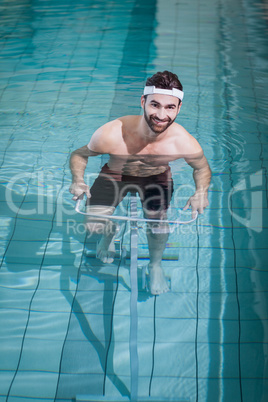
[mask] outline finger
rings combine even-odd
[[[77,199],[82,200],[84,196],[85,193],[84,192],[80,194],[77,198]]]
[[[197,210],[198,209],[194,208],[192,210],[192,218],[193,220],[196,216]]]
[[[203,214],[204,210],[204,207],[199,207],[198,209],[198,213],[201,214]]]
[[[190,201],[188,201],[185,206],[184,205],[183,211],[187,210],[190,206]]]
[[[77,196],[78,195],[74,195],[72,198],[74,201],[81,200],[83,199],[84,193],[81,193],[81,194]]]

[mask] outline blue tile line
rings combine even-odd
[[[155,353],[156,335],[156,308],[157,296],[154,296],[154,300],[153,319],[153,334],[152,353],[152,365],[150,377],[149,386],[149,396],[151,396],[152,384],[153,377],[154,373],[155,363]]]
[[[196,258],[195,270],[196,276],[196,317],[195,340],[195,373],[196,371],[195,379],[196,377],[195,383],[196,393],[195,398],[196,402],[198,402],[199,398],[199,379],[198,344],[199,316],[199,270],[199,262],[200,242],[198,220],[196,222]],[[197,5],[197,35],[196,70],[197,94],[197,116],[195,128],[196,138],[200,141],[200,129],[199,125],[200,119],[200,102],[201,96],[200,73],[200,39],[201,35],[200,22],[201,15],[200,8],[200,0],[198,0]]]
[[[137,345],[138,325],[138,314],[137,310],[138,294],[138,279],[137,275],[138,261],[138,222],[131,222],[130,241],[131,245],[130,250],[131,250],[130,263],[130,281],[131,285],[130,304],[130,335],[129,339],[130,361],[131,387],[130,393],[131,401],[136,402],[138,395],[139,364]],[[130,200],[130,212],[131,218],[137,218],[137,199],[136,193],[131,193]]]
[[[233,249],[234,267],[236,296],[237,305],[238,317],[237,316],[238,324],[238,361],[239,377],[240,391],[241,401],[243,401],[242,375],[241,374],[241,316],[240,305],[239,294],[238,275],[237,268],[236,249],[233,225],[233,216],[231,213],[231,219],[232,225],[231,236],[233,244]],[[232,157],[231,152],[229,156],[231,161],[230,166],[230,183],[233,188],[232,172],[232,168],[231,165],[232,161]],[[231,200],[231,211],[232,209],[232,198]]]
[[[198,367],[199,369],[198,362],[198,339],[199,319],[199,297],[200,289],[199,268],[199,253],[200,249],[199,244],[200,246],[200,240],[198,222],[196,222],[197,243],[196,264],[195,270],[196,272],[196,284],[197,282],[196,291],[196,321],[195,342],[195,355],[196,375],[196,402],[198,401],[199,395],[199,374]]]
[[[108,374],[107,375],[108,367],[108,359],[112,341],[113,329],[113,325],[114,313],[116,298],[118,293],[119,283],[119,270],[121,266],[122,262],[122,251],[121,254],[117,269],[116,282],[116,286],[113,299],[111,313],[111,320],[110,325],[109,338],[106,353],[104,369],[103,390],[103,396],[105,396],[106,392],[106,381]],[[122,235],[122,240],[126,234],[127,225],[125,223],[124,230],[124,231]],[[127,393],[125,389],[125,393],[129,394]]]
[[[232,124],[230,118],[230,110],[232,109],[232,105],[230,103],[230,98],[232,94],[230,89],[229,82],[229,77],[231,72],[227,63],[226,59],[226,55],[229,51],[225,48],[227,40],[225,31],[224,27],[225,23],[225,17],[223,14],[223,7],[222,0],[220,0],[219,4],[220,12],[220,33],[223,38],[222,45],[225,51],[223,56],[222,65],[223,75],[225,79],[223,83],[223,88],[222,101],[225,107],[225,117],[224,121],[228,137],[230,137],[232,130]],[[243,401],[243,388],[241,370],[241,315],[239,295],[238,280],[237,264],[236,253],[236,247],[234,235],[234,226],[233,217],[232,213],[230,217],[231,223],[231,236],[233,247],[233,261],[234,265],[235,285],[235,289],[237,308],[237,312],[238,330],[237,337],[238,349],[237,351],[238,367],[239,389],[241,402]],[[232,179],[233,172],[232,168],[234,164],[232,151],[227,143],[227,151],[229,163],[229,181],[231,189],[234,187],[233,178]],[[232,209],[232,198],[231,200],[231,211]]]
[[[81,254],[80,262],[79,267],[77,271],[76,286],[73,298],[70,306],[70,310],[67,327],[66,332],[62,346],[62,347],[59,364],[58,377],[56,386],[55,391],[55,396],[54,401],[58,400],[57,399],[57,395],[59,387],[63,358],[64,350],[69,332],[71,320],[73,314],[74,308],[74,303],[75,305],[79,284],[79,279],[81,272],[81,268],[83,261],[83,256],[85,248],[87,235],[86,237],[86,234],[84,239],[83,246],[83,250]]]

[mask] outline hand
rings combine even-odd
[[[81,182],[73,182],[70,187],[69,189],[70,193],[74,195],[72,199],[76,201],[77,199],[85,193],[88,199],[89,197],[90,199],[91,195],[90,190],[88,185],[86,185],[83,181]]]
[[[195,218],[196,212],[197,210],[199,214],[201,214],[205,211],[204,210],[209,204],[206,192],[199,192],[197,191],[194,195],[190,197],[185,206],[183,209],[184,211],[188,209],[191,205],[192,211],[192,218]]]

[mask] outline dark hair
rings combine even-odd
[[[173,73],[166,70],[165,71],[156,73],[152,76],[148,78],[146,82],[146,86],[155,86],[156,88],[167,89],[171,89],[175,88],[180,90],[183,91],[183,87],[177,75]],[[179,103],[180,105],[181,101],[179,98]],[[147,96],[148,95],[145,95],[145,100]]]
[[[177,75],[173,73],[166,70],[162,72],[158,72],[151,77],[148,78],[146,82],[146,86],[154,86],[158,88],[167,89],[177,88],[178,89],[182,91],[183,91],[183,87]]]

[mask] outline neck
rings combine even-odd
[[[146,121],[144,117],[144,115],[142,115],[140,121],[140,123],[138,127],[138,133],[140,140],[144,142],[144,144],[147,144],[159,141],[167,134],[168,129],[161,133],[157,133],[151,130]]]

